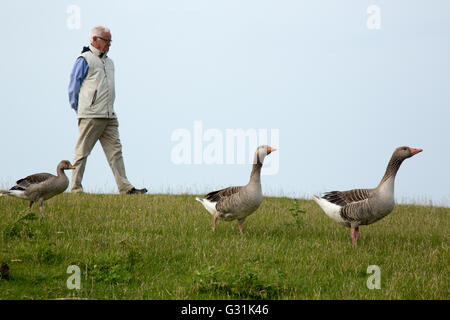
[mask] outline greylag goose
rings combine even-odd
[[[44,215],[43,201],[48,199],[65,191],[68,186],[69,181],[63,170],[75,169],[68,160],[62,160],[57,167],[57,176],[47,173],[40,173],[31,175],[17,181],[15,186],[14,186],[9,190],[2,193],[2,197],[7,195],[30,201],[29,208],[24,213],[30,211],[34,202],[38,202],[40,209],[41,216],[43,217]]]
[[[265,157],[277,149],[264,145],[258,147],[254,155],[253,166],[248,184],[244,186],[235,186],[208,193],[204,198],[200,198],[196,197],[196,200],[202,203],[206,210],[213,215],[213,223],[212,230],[215,231],[217,218],[227,221],[231,221],[237,219],[240,233],[243,234],[242,225],[247,217],[259,208],[263,197],[262,193],[260,175]]]
[[[342,225],[351,228],[351,239],[356,246],[359,236],[359,226],[372,224],[386,216],[393,210],[395,204],[394,199],[394,187],[395,177],[401,165],[404,160],[424,150],[404,146],[396,148],[389,162],[385,173],[379,184],[376,188],[368,189],[355,189],[347,191],[335,191],[327,192],[321,197],[314,195],[312,196],[315,201],[330,218]]]

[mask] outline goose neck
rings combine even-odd
[[[252,172],[251,172],[249,184],[252,183],[260,183],[260,172],[261,174],[262,163],[260,162],[253,164]]]
[[[399,158],[394,156],[392,156],[388,164],[384,175],[380,182],[379,186],[380,186],[390,181],[393,183],[395,179],[395,177],[404,159]]]
[[[58,177],[65,176],[66,176],[64,170],[62,168],[58,167],[57,170],[57,175]]]

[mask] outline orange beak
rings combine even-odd
[[[270,154],[272,152],[278,150],[269,146],[267,149],[268,150],[268,154]]]
[[[420,149],[410,148],[410,151],[412,156],[423,151],[423,149]]]

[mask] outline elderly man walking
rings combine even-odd
[[[70,76],[69,93],[70,106],[77,112],[79,135],[76,145],[73,165],[77,168],[72,172],[71,193],[84,192],[81,183],[85,169],[87,158],[97,141],[99,140],[101,144],[113,173],[120,193],[129,194],[139,194],[146,193],[147,189],[137,189],[127,180],[122,153],[122,147],[119,137],[117,116],[114,111],[115,88],[114,77],[114,63],[107,55],[111,44],[111,34],[109,29],[103,26],[98,26],[91,29],[90,34],[91,45],[83,48],[82,53],[78,56]]]

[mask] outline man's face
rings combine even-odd
[[[109,32],[103,32],[101,36],[100,37],[96,36],[93,37],[93,40],[92,45],[101,52],[103,53],[107,53],[109,50],[111,43],[111,33]]]

